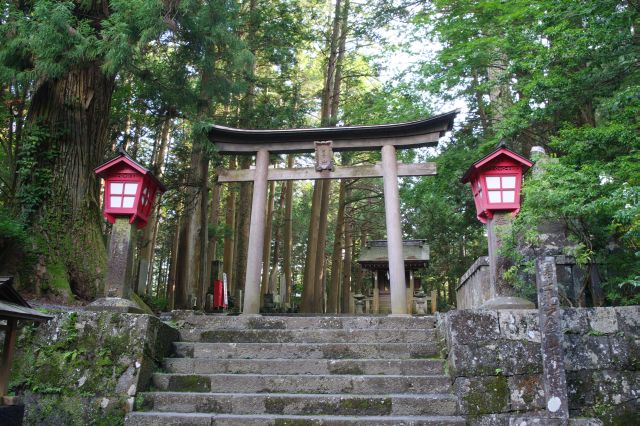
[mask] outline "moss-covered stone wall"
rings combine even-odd
[[[544,410],[544,396],[542,384],[542,365],[537,310],[458,310],[439,316],[438,327],[443,353],[447,358],[449,372],[454,381],[454,388],[459,397],[460,412],[481,423],[488,418],[500,425],[495,414],[534,415]],[[571,415],[600,418],[605,425],[630,425],[629,420],[637,417],[640,405],[640,306],[626,307],[565,309],[563,315],[565,362]]]
[[[63,425],[76,424],[115,425],[123,423],[124,415],[133,405],[135,392],[146,389],[152,372],[159,366],[163,358],[170,350],[171,342],[178,339],[177,331],[153,316],[104,312],[69,312],[56,314],[52,320],[38,327],[28,326],[23,328],[17,343],[17,349],[11,376],[10,391],[23,397],[25,405],[25,425]]]

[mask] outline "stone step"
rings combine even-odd
[[[344,393],[355,394],[426,393],[446,393],[450,391],[451,386],[449,377],[440,375],[433,376],[413,375],[284,375],[221,374],[205,375],[192,375],[153,373],[152,382],[156,389],[163,391],[188,392],[262,393],[312,393],[321,394]]]
[[[164,370],[169,373],[194,374],[314,374],[318,375],[343,374],[388,375],[398,375],[402,374],[415,375],[433,375],[444,374],[444,360],[434,359],[345,359],[337,360],[315,359],[252,359],[164,358]]]
[[[210,343],[174,342],[174,353],[179,357],[208,358],[272,359],[276,358],[289,359],[382,359],[415,359],[434,358],[438,353],[437,346],[434,342],[418,343],[312,343],[307,344],[293,343]]]
[[[457,399],[451,394],[389,395],[363,395],[341,394],[326,395],[320,394],[274,394],[246,393],[238,394],[216,393],[149,392],[141,394],[138,400],[141,404],[137,409],[164,412],[236,414],[314,415],[330,413],[334,415],[384,416],[393,415],[457,415]]]
[[[180,330],[181,341],[215,343],[219,342],[242,343],[326,343],[339,342],[362,343],[374,342],[381,343],[417,343],[433,341],[435,337],[435,329],[287,329],[282,330],[274,329],[257,329],[243,330],[227,329],[203,330],[198,327]]]
[[[466,422],[464,417],[456,416],[336,416],[328,415],[306,416],[274,415],[244,415],[222,414],[182,413],[136,412],[132,412],[127,415],[125,422],[127,426],[210,426],[283,426],[287,425],[304,426],[369,426],[382,425],[405,426],[464,426]]]
[[[395,330],[408,329],[433,329],[435,325],[435,316],[396,317],[384,316],[263,316],[256,317],[252,316],[241,316],[196,314],[192,311],[172,311],[171,320],[181,329],[196,327],[204,330],[227,329],[245,330],[250,329],[363,329],[391,329]]]

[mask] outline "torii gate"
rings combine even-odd
[[[253,181],[253,189],[243,315],[259,315],[260,299],[260,278],[262,262],[262,243],[264,239],[268,180],[302,180],[383,177],[391,298],[391,315],[400,316],[408,315],[407,311],[398,180],[398,176],[423,176],[436,174],[435,163],[409,164],[397,163],[396,149],[436,146],[440,138],[452,128],[457,110],[417,121],[385,125],[271,130],[249,130],[213,125],[208,134],[220,154],[256,155],[256,169],[219,170],[218,183]],[[333,151],[369,151],[378,149],[382,150],[382,162],[375,165],[346,167],[334,167]],[[269,154],[309,153],[316,151],[316,168],[269,169]]]

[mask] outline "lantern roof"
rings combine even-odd
[[[495,150],[481,159],[473,163],[461,178],[461,183],[467,183],[482,167],[496,159],[501,157],[505,157],[523,165],[523,171],[525,171],[533,165],[533,162],[522,156],[508,149],[503,140]]]
[[[165,192],[167,188],[161,181],[154,176],[152,172],[133,159],[121,146],[118,155],[94,169],[95,173],[102,178],[106,178],[106,171],[120,164],[124,163],[140,173],[140,174],[148,176],[158,187],[160,191]]]

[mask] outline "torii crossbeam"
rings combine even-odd
[[[440,138],[452,128],[454,119],[459,111],[453,111],[422,120],[386,125],[270,130],[254,130],[238,129],[221,126],[211,126],[208,135],[220,154],[256,155],[256,169],[234,170],[219,170],[218,182],[254,181],[253,191],[243,315],[258,315],[260,306],[260,277],[262,261],[262,246],[265,230],[265,207],[269,180],[335,179],[346,178],[383,177],[391,296],[391,315],[405,316],[407,312],[398,180],[398,176],[423,176],[436,174],[436,167],[434,163],[412,164],[397,164],[396,149],[436,146]],[[382,162],[376,165],[345,167],[333,166],[333,151],[369,151],[382,150]],[[316,168],[269,169],[269,154],[298,153],[316,152]]]

